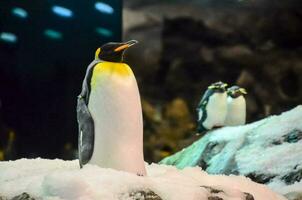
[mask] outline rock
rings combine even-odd
[[[220,48],[219,51],[220,55],[225,58],[229,58],[227,59],[233,58],[233,59],[237,57],[243,56],[252,55],[253,51],[246,46],[240,45],[234,45],[236,46],[224,47]]]
[[[36,199],[32,197],[27,193],[25,192],[21,194],[14,197],[10,199],[5,197],[0,196],[0,200],[34,200]]]
[[[151,190],[148,190],[144,191],[136,191],[129,194],[129,198],[130,197],[134,200],[162,200],[162,198],[152,191]]]
[[[251,173],[246,175],[246,176],[250,178],[254,181],[258,183],[266,184],[270,182],[276,175],[262,174]]]
[[[200,186],[208,190],[211,194],[215,194],[223,192],[222,190],[213,188],[214,187],[206,186]]]
[[[176,98],[169,104],[167,106],[165,114],[166,117],[175,120],[180,120],[183,122],[187,121],[188,122],[191,120],[187,120],[190,118],[190,114],[189,109],[187,104],[184,100],[180,98]]]
[[[302,131],[300,130],[295,129],[288,134],[284,136],[284,141],[290,143],[295,143],[301,140],[302,138]]]
[[[201,187],[206,189],[209,193],[208,200],[223,200],[223,198],[221,197],[225,196],[229,197],[233,195],[231,194],[230,194],[224,191],[223,190],[208,186],[201,186]],[[245,196],[245,199],[243,200],[254,200],[253,194],[252,196],[250,193],[243,192],[243,196]]]
[[[184,147],[190,142],[188,139],[195,127],[193,120],[187,104],[182,98],[176,98],[168,102],[165,106],[159,105],[161,104],[156,105],[152,104],[145,99],[142,101],[142,105],[144,117],[144,126],[145,130],[144,135],[144,139],[148,141],[144,144],[145,152],[145,156],[149,158],[151,162],[158,161],[174,152],[178,151],[180,146]]]
[[[162,113],[157,109],[149,102],[143,99],[142,100],[142,108],[144,116],[147,120],[152,122],[153,123],[159,123],[162,119]]]
[[[245,193],[245,199],[248,200],[254,200],[253,194],[252,196],[250,193],[246,193],[245,191],[244,195]]]
[[[302,139],[302,131],[300,130],[295,129],[293,130],[287,134],[282,137],[281,139],[273,141],[274,146],[275,145],[279,145],[283,143],[283,142],[294,143],[295,143]]]
[[[10,200],[36,200],[33,198],[28,194],[24,192],[25,193],[23,193],[20,195],[14,197]]]
[[[225,144],[226,143],[223,143],[209,142],[205,148],[202,158],[200,160],[198,165],[203,169],[206,170],[209,165],[207,164],[213,156],[214,156],[219,153],[224,148]]]
[[[286,175],[282,177],[282,181],[283,180],[288,184],[294,184],[296,182],[300,182],[302,178],[302,169],[298,170],[293,171]]]
[[[284,196],[289,200],[302,200],[302,193],[292,192],[289,193]]]
[[[274,190],[286,194],[286,191],[279,188],[280,182],[288,187],[294,184],[301,183],[302,175],[302,162],[301,158],[302,154],[302,139],[301,135],[302,129],[302,105],[297,107],[278,116],[272,116],[256,122],[242,126],[234,127],[226,127],[210,131],[204,136],[190,146],[175,154],[162,160],[162,164],[174,165],[179,168],[191,166],[200,166],[209,173],[216,174],[237,174],[246,176],[259,183],[266,184]],[[293,191],[302,192],[302,188],[298,190]],[[252,197],[247,196],[247,199]]]
[[[209,199],[207,200],[222,200],[224,199],[216,196],[211,196],[207,198]]]

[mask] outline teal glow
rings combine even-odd
[[[95,9],[96,9],[100,12],[107,14],[113,14],[114,12],[113,6],[112,8],[109,4],[108,4],[101,2],[96,2],[95,5]]]
[[[16,16],[22,18],[27,18],[28,16],[28,14],[26,10],[22,8],[18,7],[16,7],[12,9],[11,13]]]
[[[104,28],[98,27],[97,29],[96,27],[96,32],[102,36],[109,37],[113,36],[113,32],[111,30]]]
[[[4,32],[0,33],[0,40],[1,40],[8,43],[16,43],[17,41],[17,36],[15,34],[8,32]]]
[[[47,29],[44,31],[44,35],[49,38],[52,39],[56,39],[56,40],[60,39],[64,38],[63,37],[62,33],[52,29]]]
[[[69,9],[64,7],[58,6],[53,6],[52,9],[53,12],[59,16],[69,18],[73,16],[73,12]]]

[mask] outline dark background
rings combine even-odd
[[[33,157],[38,156],[52,158],[61,157],[61,152],[65,143],[71,142],[75,147],[77,143],[76,106],[76,97],[80,92],[87,65],[94,59],[94,51],[105,42],[121,40],[121,0],[115,0],[102,1],[114,7],[114,14],[105,14],[96,10],[94,6],[95,1],[26,0],[12,1],[5,0],[0,2],[0,32],[13,32],[18,38],[17,43],[8,43],[0,40],[0,98],[2,102],[1,113],[5,124],[13,129],[17,136],[17,157]],[[64,18],[53,13],[51,9],[55,4],[73,10],[73,16],[69,18]],[[11,10],[15,7],[21,7],[28,12],[28,18],[21,18],[13,15]],[[52,29],[61,32],[62,39],[53,39],[48,37],[43,33],[47,29]],[[102,36],[95,31],[98,26],[109,29],[114,34],[111,36]],[[0,140],[5,140],[2,138],[0,133]]]
[[[0,5],[0,32],[14,32],[18,37],[17,43],[8,43],[0,40],[0,98],[2,102],[0,125],[0,148],[7,152],[4,159],[13,159],[23,157],[37,157],[72,159],[76,157],[77,148],[76,97],[79,93],[87,65],[92,61],[96,48],[108,41],[136,39],[140,43],[127,51],[126,60],[135,73],[140,90],[144,117],[144,148],[146,160],[156,162],[190,144],[196,140],[196,106],[208,85],[217,81],[223,81],[231,85],[238,85],[247,89],[247,122],[252,122],[274,114],[279,114],[302,103],[302,5],[300,0],[277,1],[267,0],[129,0],[123,2],[117,0],[103,1],[111,5],[115,10],[113,15],[102,14],[93,8],[96,1],[32,1],[15,1],[1,0]],[[51,10],[52,5],[60,5],[73,11],[73,17],[65,18],[55,15]],[[62,39],[52,39],[44,36],[44,29],[53,29],[62,32]],[[22,19],[11,14],[12,7],[20,7],[28,11],[28,18]],[[112,36],[102,36],[95,31],[95,27],[102,27],[112,31]],[[10,136],[12,131],[16,137]]]
[[[238,85],[245,88],[249,92],[246,96],[247,106],[247,122],[250,123],[268,116],[282,113],[302,103],[302,3],[298,0],[278,1],[266,0],[152,0],[131,0],[124,3],[124,34],[126,39],[135,38],[141,42],[137,47],[128,52],[128,59],[138,78],[142,96],[145,127],[144,137],[145,156],[148,161],[159,161],[164,157],[180,150],[198,139],[196,135],[196,107],[208,85],[220,80],[232,85]]]

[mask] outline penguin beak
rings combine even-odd
[[[243,94],[247,94],[246,90],[244,88],[240,88],[239,91]]]
[[[138,43],[138,41],[136,40],[131,40],[129,41],[121,44],[121,45],[114,49],[115,52],[121,51],[126,49],[130,47],[130,46],[134,46],[133,45]]]

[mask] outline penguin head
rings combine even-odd
[[[224,93],[226,91],[226,87],[228,86],[227,84],[220,81],[218,82],[216,82],[212,84],[208,87],[209,90],[213,90],[215,92],[220,93]]]
[[[123,56],[126,49],[135,44],[139,42],[135,40],[129,40],[131,41],[121,43],[111,42],[105,44],[96,50],[95,57],[95,59],[97,59],[110,62],[123,62]]]
[[[231,96],[232,98],[236,98],[243,95],[247,94],[246,90],[243,88],[238,87],[240,86],[233,86],[229,88],[228,88],[227,92],[228,96]]]

